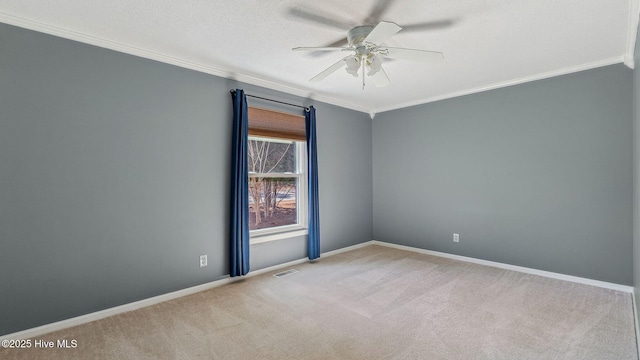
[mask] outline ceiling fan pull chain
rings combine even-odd
[[[365,85],[365,70],[366,72],[365,63],[365,57],[362,57],[362,88],[364,91]]]

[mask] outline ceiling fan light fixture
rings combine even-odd
[[[371,76],[375,74],[381,70],[381,66],[383,61],[383,56],[377,53],[372,53],[368,58],[367,63],[369,70],[367,76]]]
[[[360,67],[360,61],[358,57],[354,55],[353,55],[351,56],[350,56],[345,59],[346,65],[346,71],[355,77],[359,76],[358,75],[358,71]]]
[[[377,88],[390,85],[390,80],[382,66],[383,60],[387,58],[425,62],[443,59],[443,54],[439,52],[415,49],[381,46],[385,41],[402,29],[396,23],[381,20],[375,27],[370,25],[356,26],[347,33],[348,46],[310,47],[301,47],[293,48],[294,51],[328,51],[351,52],[351,54],[341,59],[312,78],[309,82],[319,82],[342,67],[350,74],[355,77],[359,77],[358,72],[362,67],[362,86],[364,90],[367,75],[372,78]]]

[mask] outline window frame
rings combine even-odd
[[[307,165],[306,142],[299,140],[290,140],[272,137],[255,135],[249,135],[248,141],[255,140],[264,141],[294,143],[296,154],[296,173],[248,173],[249,178],[258,176],[262,177],[297,178],[296,193],[296,207],[297,223],[295,224],[253,230],[249,230],[250,244],[255,244],[306,235],[308,234],[308,203],[307,198],[308,194],[307,173],[308,170]]]

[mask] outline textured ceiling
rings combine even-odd
[[[56,0],[0,0],[0,22],[28,28],[263,86],[366,112],[378,112],[594,67],[624,62],[631,66],[638,15],[637,0],[350,0],[283,0],[275,1],[253,0]],[[351,27],[368,23],[374,25],[380,20],[392,21],[407,28],[391,38],[385,45],[440,51],[445,55],[444,61],[428,64],[388,59],[383,65],[392,82],[387,88],[376,88],[371,80],[362,90],[361,81],[340,69],[320,83],[309,83],[309,79],[344,56],[340,53],[311,54],[291,51],[294,46],[326,46],[344,38]]]

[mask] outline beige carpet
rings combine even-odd
[[[281,278],[265,274],[183,298],[39,337],[46,340],[75,339],[79,343],[77,349],[0,350],[0,359],[510,359],[637,359],[631,294],[377,246],[368,246],[295,267],[301,271]]]

